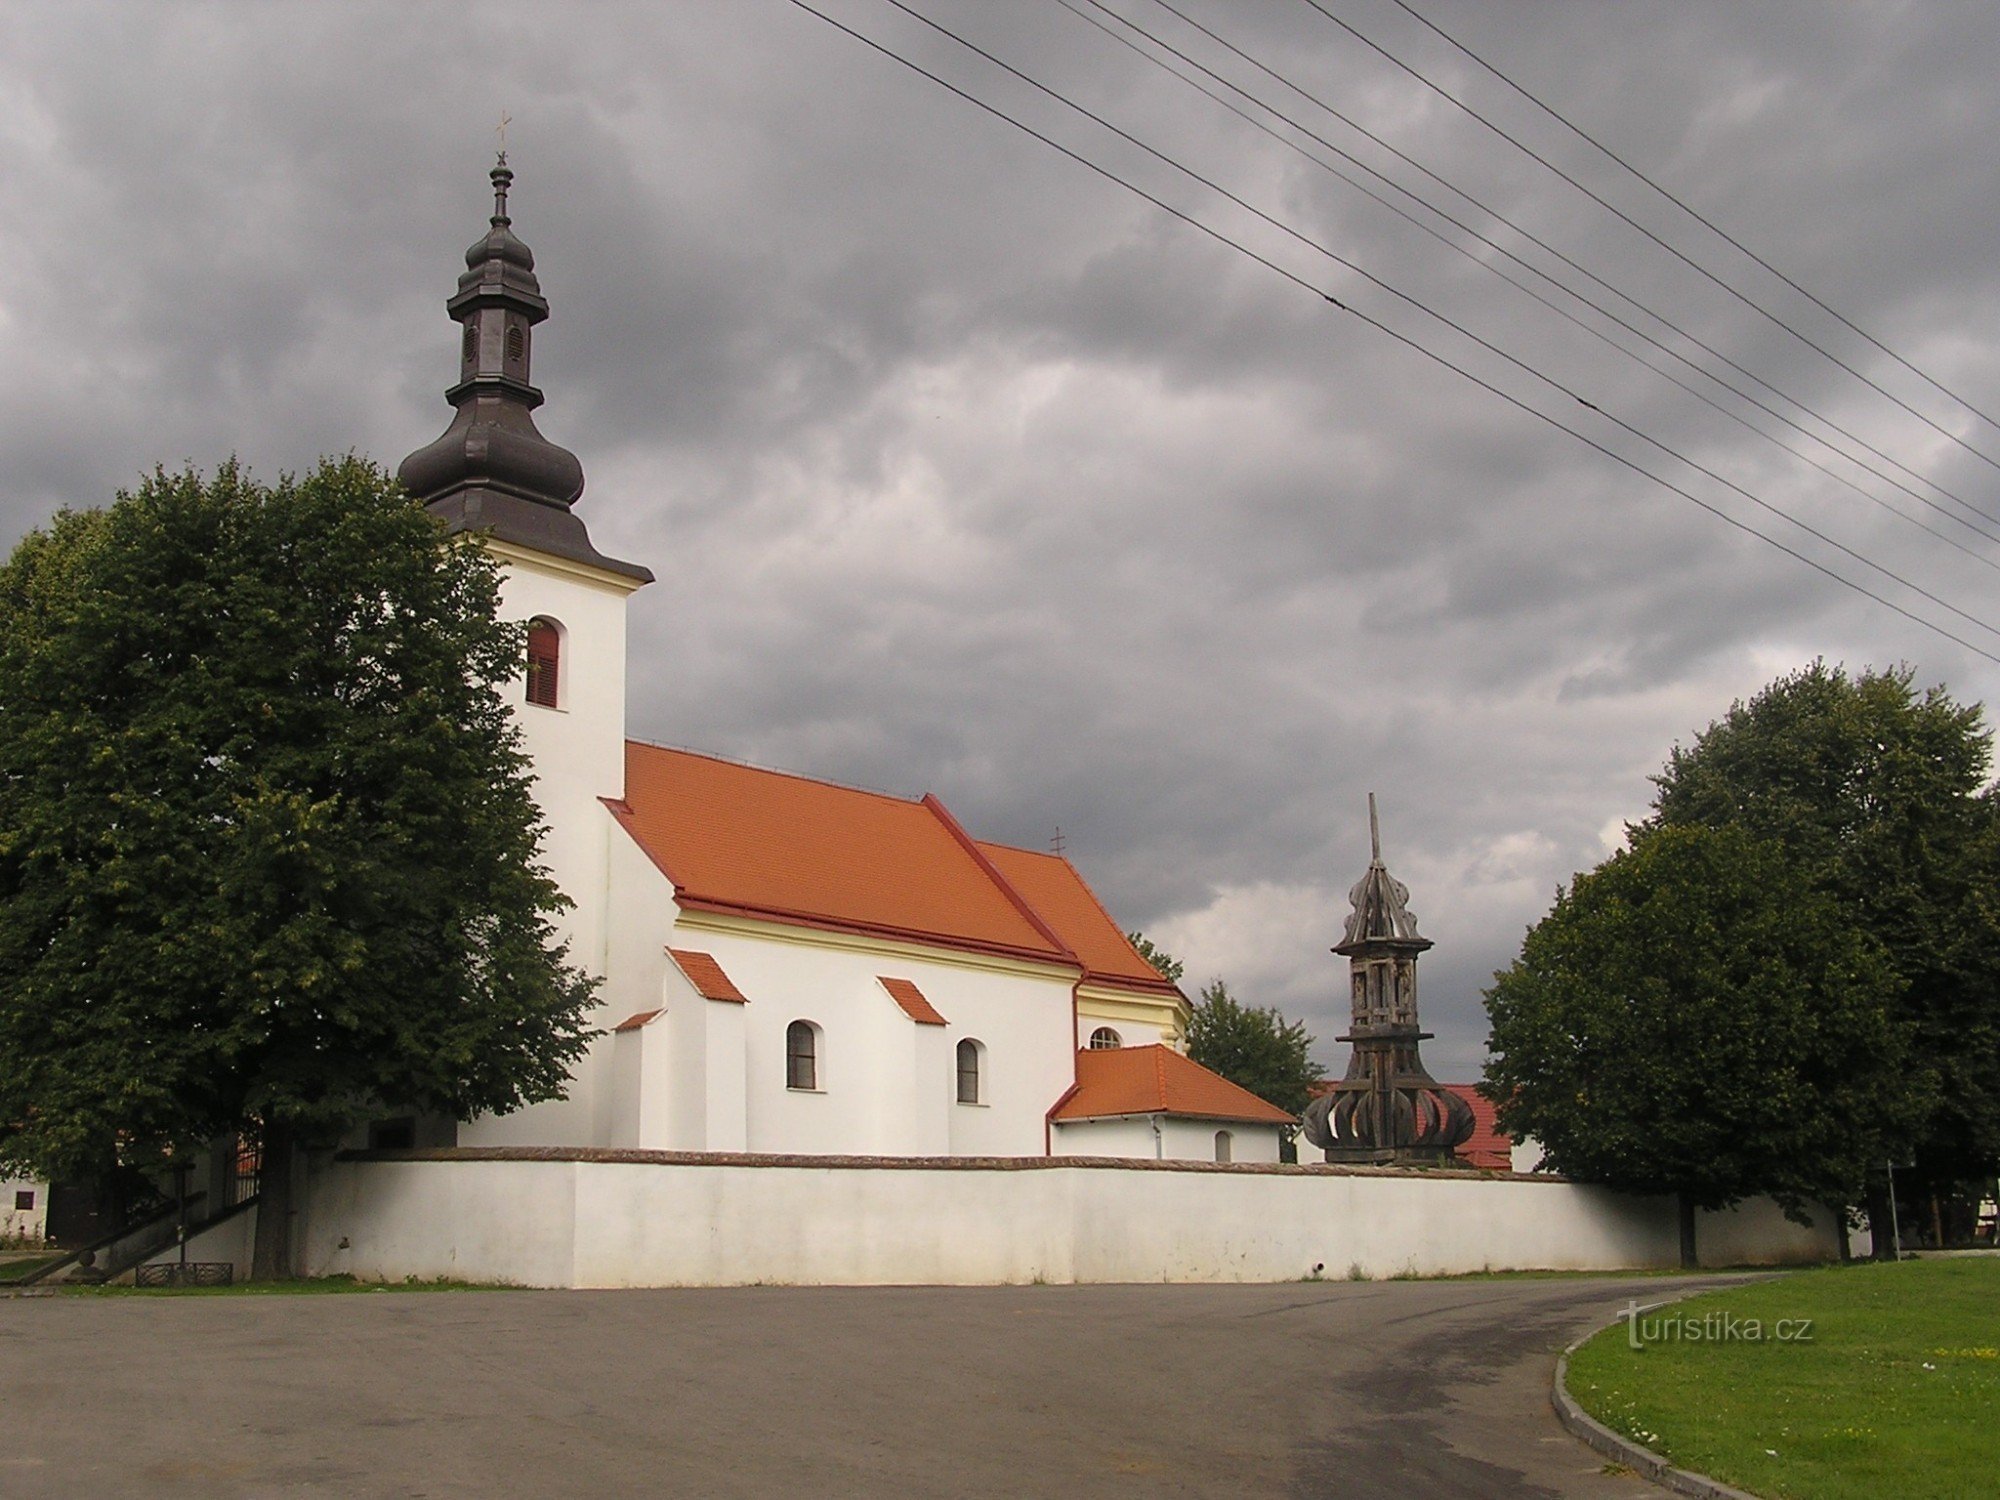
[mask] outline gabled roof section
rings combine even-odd
[[[706,952],[668,948],[666,952],[700,996],[709,1001],[747,1003],[747,998],[728,977],[714,957]]]
[[[945,1018],[940,1014],[912,981],[905,979],[878,975],[878,981],[896,1003],[911,1020],[919,1024],[941,1026],[948,1024]]]
[[[1032,905],[1045,922],[1084,965],[1086,980],[1162,995],[1179,995],[1177,987],[1162,976],[1139,954],[1073,865],[1063,856],[981,842],[978,848],[1003,876]]]
[[[1152,1114],[1248,1123],[1295,1124],[1295,1118],[1167,1046],[1150,1046],[1080,1051],[1076,1058],[1077,1087],[1051,1114],[1056,1122]]]
[[[614,1033],[624,1033],[641,1029],[662,1012],[657,1009],[635,1013],[612,1028]]]
[[[627,741],[625,798],[606,805],[675,888],[676,901],[685,909],[747,916],[1073,966],[1079,962],[933,798],[913,801],[747,766],[710,756]]]

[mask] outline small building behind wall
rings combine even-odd
[[[26,1243],[40,1243],[45,1235],[48,1183],[29,1179],[0,1180],[0,1248]]]
[[[1136,1047],[1086,1048],[1076,1058],[1077,1086],[1051,1112],[1054,1152],[1059,1155],[1277,1163],[1284,1134],[1298,1123],[1295,1118],[1163,1044]]]

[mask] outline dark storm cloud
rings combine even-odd
[[[555,310],[535,345],[544,430],[584,458],[592,533],[661,576],[634,601],[632,732],[906,793],[935,789],[982,835],[1042,846],[1057,824],[1111,907],[1244,995],[1339,1030],[1338,928],[1366,857],[1365,792],[1381,793],[1388,857],[1433,938],[1423,986],[1441,1073],[1473,1074],[1481,1046],[1477,991],[1571,872],[1594,863],[1644,807],[1664,751],[1774,674],[1812,657],[1913,664],[1972,698],[1992,691],[1991,664],[1881,610],[1461,380],[777,0],[721,6],[13,6],[1,74],[0,531],[11,537],[152,467],[239,454],[265,474],[354,447],[390,465],[443,427],[454,337],[440,305],[486,212],[483,173],[500,110],[511,112],[516,216]],[[1520,9],[1430,4],[1427,13],[1933,373],[1977,400],[2000,378],[1992,35],[1981,8],[1639,6]],[[1990,570],[1942,548],[1631,364],[1051,5],[929,4],[924,9],[1672,446],[1965,607],[1992,594]],[[1697,336],[1996,515],[2000,472],[1888,405],[1297,5],[1200,4],[1200,17]],[[875,0],[840,0],[836,12],[1556,417],[1815,557],[1823,549],[1316,254],[973,60]],[[1338,9],[1679,244],[1704,237],[1386,3],[1346,0]],[[1899,395],[1997,452],[2000,440],[1796,295],[1724,251],[1715,263]],[[1188,30],[1143,0],[1114,7],[1180,43]],[[1392,159],[1317,115],[1312,127],[1384,168]],[[1536,252],[1462,201],[1451,210],[1525,256]]]

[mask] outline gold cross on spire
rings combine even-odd
[[[511,120],[511,116],[503,109],[500,115],[496,130],[498,142],[498,153],[500,162],[504,165],[506,158],[506,129]]]

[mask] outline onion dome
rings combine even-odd
[[[441,437],[407,456],[397,474],[404,487],[454,531],[475,530],[494,539],[649,582],[653,574],[641,566],[605,557],[593,547],[583,521],[570,510],[584,490],[583,467],[574,454],[543,437],[531,416],[545,398],[530,382],[533,328],[548,317],[529,247],[513,233],[507,200],[513,177],[503,153],[490,175],[496,198],[488,232],[466,252],[466,269],[446,309],[463,326],[460,381],[445,394],[456,414]]]

